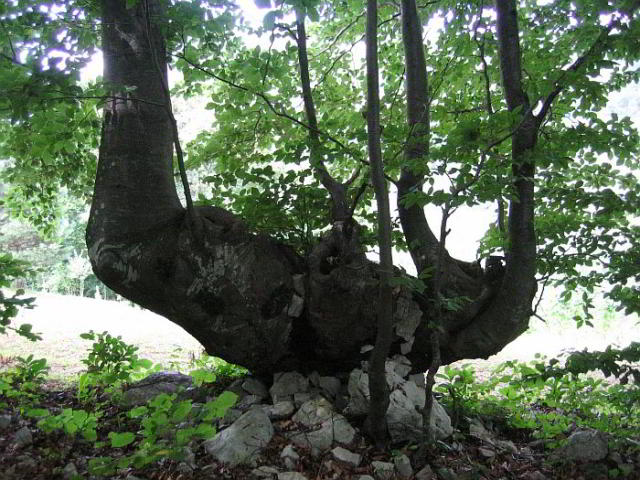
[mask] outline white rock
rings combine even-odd
[[[255,395],[261,398],[265,398],[268,397],[268,392],[264,384],[259,380],[253,377],[249,377],[243,381],[242,386],[243,390],[250,394]]]
[[[257,395],[250,394],[243,397],[238,403],[236,407],[241,410],[245,410],[254,405],[260,404],[260,403],[264,397],[261,397]]]
[[[292,418],[293,421],[300,423],[307,427],[315,426],[338,415],[329,401],[321,397],[317,397],[304,403]]]
[[[288,419],[295,411],[295,407],[293,401],[288,400],[279,402],[273,405],[267,406],[267,414],[271,420],[277,420]]]
[[[422,418],[422,414],[417,410],[414,402],[406,396],[403,390],[399,389],[391,392],[389,399],[389,405],[386,416],[388,428],[391,438],[394,443],[419,440],[423,437]]]
[[[407,455],[401,454],[393,458],[393,461],[397,475],[402,479],[409,479],[413,475],[413,471],[410,460]]]
[[[294,394],[293,398],[293,402],[295,406],[299,408],[301,405],[308,401],[312,398],[312,394],[308,392],[299,392]]]
[[[304,299],[298,295],[294,294],[292,297],[288,307],[287,313],[289,317],[297,318],[301,315],[304,309]]]
[[[291,471],[289,472],[282,472],[278,473],[277,478],[277,480],[307,480],[307,477],[298,472]]]
[[[427,465],[415,474],[415,480],[432,480],[436,478],[434,473],[429,465]]]
[[[298,372],[281,372],[274,374],[274,383],[273,384],[269,391],[274,404],[282,400],[288,400],[296,393],[305,392],[309,392],[309,380]]]
[[[319,378],[318,383],[319,383],[319,387],[323,393],[331,399],[335,398],[339,394],[341,386],[341,382],[338,378],[330,376],[324,376]]]
[[[417,387],[422,389],[425,390],[426,386],[426,381],[425,376],[422,372],[418,374],[414,374],[409,376],[409,380],[416,384]]]
[[[279,472],[280,471],[276,468],[268,466],[262,466],[257,468],[256,468],[251,471],[251,475],[255,478],[265,479],[272,479],[276,478],[276,477]]]
[[[377,480],[391,480],[394,476],[394,464],[389,462],[374,461],[371,464],[374,470],[374,475]]]
[[[336,443],[345,445],[351,443],[355,437],[356,431],[343,416],[336,412],[328,401],[322,397],[318,397],[303,404],[297,413],[292,417],[293,421],[300,423],[305,427],[305,431],[292,433],[290,437],[291,441],[298,446],[310,449],[313,456],[317,456],[329,449]]]
[[[396,307],[394,317],[401,319],[394,324],[396,334],[407,341],[413,336],[421,320],[422,315],[420,309],[416,307],[415,302],[404,297],[399,297],[396,303]]]
[[[395,354],[390,361],[390,362],[394,364],[394,370],[402,379],[407,378],[411,370],[411,364],[410,360],[403,355]]]
[[[286,467],[290,470],[294,470],[296,467],[300,457],[293,447],[292,445],[287,445],[282,451],[280,455]]]
[[[404,342],[400,345],[400,350],[403,355],[406,355],[410,353],[412,349],[415,338],[411,337],[408,341]]]
[[[73,477],[78,475],[78,472],[76,467],[74,463],[70,461],[64,468],[62,472],[63,477],[65,480],[69,480],[73,479]]]
[[[204,442],[205,450],[218,461],[231,466],[242,464],[254,464],[261,451],[270,441],[274,432],[273,426],[265,412],[261,409],[255,408],[244,414],[230,426],[216,435],[215,437]]]
[[[13,439],[13,443],[16,448],[21,448],[33,444],[33,437],[31,432],[29,428],[25,426],[18,430],[14,435]]]
[[[338,446],[338,447],[333,448],[331,452],[334,458],[339,461],[349,465],[353,467],[358,467],[362,459],[361,455],[350,451],[342,447]]]
[[[0,415],[0,431],[7,429],[10,425],[12,421],[12,419],[11,415]]]
[[[296,293],[300,296],[304,298],[305,294],[305,275],[303,274],[299,274],[297,275],[293,275],[292,279],[293,281],[293,286]]]
[[[350,372],[347,388],[349,397],[349,401],[345,411],[350,415],[363,415],[367,414],[369,407],[369,383],[368,374],[360,369],[355,369]]]
[[[451,419],[444,409],[436,399],[434,399],[430,419],[430,436],[437,440],[442,440],[449,437],[453,434],[453,428],[451,423]]]
[[[578,430],[571,435],[568,439],[566,446],[560,450],[559,456],[571,461],[598,461],[604,459],[608,453],[608,442],[606,437],[602,432],[595,430]]]

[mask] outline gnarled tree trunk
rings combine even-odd
[[[261,374],[288,369],[331,371],[347,371],[366,358],[360,347],[374,343],[378,305],[378,266],[367,260],[358,245],[358,224],[348,219],[336,218],[332,230],[321,239],[306,262],[291,249],[268,238],[248,232],[241,219],[224,210],[212,207],[196,208],[197,230],[180,205],[173,180],[171,121],[163,88],[166,77],[166,57],[159,23],[162,19],[161,0],[143,0],[127,10],[125,0],[103,0],[103,42],[105,78],[115,88],[106,104],[94,198],[86,236],[94,272],[114,291],[182,326],[201,343],[208,352]],[[512,202],[509,217],[510,250],[507,255],[504,281],[487,285],[481,274],[447,255],[443,291],[468,296],[474,300],[462,311],[447,314],[440,343],[444,364],[463,358],[486,357],[500,350],[526,329],[535,287],[535,246],[533,236],[533,167],[524,153],[535,144],[537,125],[529,111],[513,139],[513,171],[519,202]],[[409,289],[394,290],[394,334],[392,354],[409,345],[413,335],[413,347],[408,355],[416,371],[424,371],[430,362],[429,302],[417,301]],[[424,59],[421,48],[406,49],[409,104],[418,110],[409,112],[408,121],[417,125],[415,138],[405,156],[427,155],[428,113]],[[510,110],[522,104],[515,18],[510,12],[514,2],[498,2],[502,64],[504,75]],[[420,209],[401,209],[402,226],[419,270],[435,265],[437,243]],[[406,46],[422,43],[414,0],[403,0]],[[400,181],[400,195],[421,186],[420,173],[405,171]]]

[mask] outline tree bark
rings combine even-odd
[[[389,389],[386,379],[385,366],[392,340],[393,332],[392,328],[393,304],[391,282],[393,265],[392,258],[391,223],[389,200],[382,157],[380,139],[380,111],[377,30],[377,0],[368,0],[367,7],[366,50],[367,78],[367,117],[369,162],[371,166],[371,177],[374,188],[377,206],[378,245],[380,258],[377,330],[375,345],[371,355],[369,371],[370,406],[367,422],[376,443],[381,448],[386,444],[388,438],[386,414],[389,403]]]
[[[196,206],[197,218],[202,220],[201,234],[197,239],[177,195],[174,180],[171,123],[162,87],[166,77],[166,58],[161,26],[163,16],[161,0],[145,0],[128,9],[125,0],[102,0],[103,22],[104,77],[112,87],[105,107],[96,184],[86,237],[92,266],[97,276],[115,292],[175,322],[201,342],[207,352],[265,375],[278,371],[292,369],[327,372],[348,371],[367,358],[360,348],[375,341],[378,313],[383,304],[379,298],[380,267],[366,259],[359,244],[358,225],[351,221],[337,221],[306,258],[299,257],[293,250],[266,237],[250,233],[241,219],[220,208]],[[468,309],[443,315],[441,343],[443,364],[463,358],[485,357],[498,351],[525,329],[535,285],[535,247],[532,224],[533,186],[530,177],[534,167],[527,154],[535,143],[535,133],[524,127],[513,135],[514,178],[519,202],[512,201],[509,216],[509,248],[505,279],[496,295],[482,298],[484,284],[446,254],[442,290],[449,295],[459,291],[477,300]],[[425,371],[431,361],[429,318],[433,308],[405,288],[393,288],[393,332],[390,351],[395,355],[406,341],[401,334],[407,324],[416,324],[413,347],[408,355],[415,371]],[[415,71],[421,103],[408,117],[417,127],[406,156],[408,160],[419,159],[427,151],[428,129],[426,83],[420,83],[424,62],[420,63],[421,48],[414,48],[406,61],[418,65],[407,69],[407,84]],[[438,244],[420,208],[401,211],[402,226],[409,242],[420,241],[412,253],[424,267],[435,264]],[[405,43],[416,36],[417,15],[414,2],[403,0],[403,22],[410,22]],[[405,193],[421,186],[421,173],[405,169],[400,183]]]

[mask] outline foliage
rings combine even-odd
[[[290,26],[294,8],[301,8],[307,16],[312,87],[323,144],[320,154],[331,174],[344,182],[366,157],[364,66],[361,54],[364,31],[364,2],[310,2],[286,2],[263,10],[263,23],[249,22],[232,3],[176,2],[167,9],[166,35],[171,66],[182,73],[184,81],[174,89],[175,96],[203,99],[211,112],[212,126],[199,134],[187,148],[187,164],[193,171],[205,169],[209,186],[199,201],[224,206],[241,215],[255,229],[280,238],[305,254],[326,225],[328,196],[314,176],[300,96],[297,54]],[[536,223],[539,279],[568,290],[605,288],[609,296],[628,312],[638,312],[638,227],[632,221],[638,214],[637,156],[639,140],[631,109],[613,113],[606,104],[611,95],[638,84],[637,22],[624,22],[605,36],[606,23],[621,17],[617,3],[556,1],[519,3],[525,92],[536,106],[559,85],[564,86],[542,128],[536,148]],[[97,49],[99,33],[98,11],[93,2],[67,0],[54,11],[38,0],[6,3],[0,11],[2,21],[0,91],[0,157],[11,160],[2,177],[10,185],[4,204],[12,215],[28,219],[50,235],[62,210],[61,193],[87,200],[95,172],[101,102],[106,86],[81,80],[80,73]],[[425,192],[414,192],[403,200],[408,204],[466,206],[497,204],[512,194],[508,161],[513,114],[508,112],[502,99],[495,22],[485,2],[446,1],[419,6],[423,23],[429,26],[424,48],[430,77],[431,131],[429,162],[417,161],[407,167],[426,176]],[[386,175],[395,179],[405,160],[401,154],[408,133],[402,89],[403,63],[394,3],[380,5],[379,45],[380,49],[382,148]],[[366,187],[354,212],[358,221],[369,227],[362,237],[373,242],[374,218],[371,189]],[[490,225],[478,258],[504,250],[504,234]],[[565,69],[576,56],[589,53],[587,61],[575,71]],[[477,181],[454,197],[450,191],[476,177]],[[366,186],[368,173],[364,168],[353,187]],[[404,247],[402,237],[396,229],[397,247]]]
[[[59,431],[93,445],[98,453],[104,444],[122,450],[123,454],[116,457],[98,456],[89,459],[89,472],[94,475],[105,476],[113,474],[116,470],[132,466],[139,468],[164,458],[183,459],[184,447],[192,440],[209,438],[216,433],[214,425],[215,420],[224,416],[225,412],[235,403],[237,397],[233,392],[224,391],[211,400],[196,407],[191,400],[180,399],[179,394],[160,394],[149,401],[146,405],[125,409],[117,423],[105,426],[103,420],[105,403],[95,403],[95,397],[82,397],[84,408],[62,408],[56,413],[41,407],[40,386],[49,369],[45,359],[35,359],[32,354],[26,358],[18,358],[19,364],[11,369],[0,373],[0,392],[10,403],[1,402],[1,408],[18,407],[23,415],[37,420],[37,425],[46,435]],[[82,336],[95,342],[84,362],[90,373],[90,380],[86,380],[88,373],[81,375],[78,386],[79,391],[83,381],[95,385],[106,386],[110,382],[111,404],[110,409],[116,408],[118,386],[140,367],[149,365],[137,356],[137,348],[105,332],[99,334],[88,332]],[[203,379],[213,383],[217,378],[212,369],[227,377],[247,373],[244,369],[207,356],[194,360],[194,364],[199,367],[194,376],[195,383]]]
[[[552,367],[554,363],[541,360],[531,364],[514,361],[507,362],[497,367],[490,379],[479,382],[475,377],[473,368],[467,365],[458,369],[447,366],[439,377],[442,381],[436,389],[449,394],[444,400],[450,403],[458,421],[465,415],[487,415],[504,419],[511,427],[531,432],[534,437],[545,440],[547,445],[552,447],[560,445],[570,430],[576,426],[594,428],[611,434],[618,439],[635,437],[640,426],[640,388],[636,385],[611,384],[595,377],[572,373],[569,365],[566,370]],[[603,368],[603,364],[594,361],[589,368],[579,369],[588,371]]]
[[[140,359],[137,354],[138,347],[124,342],[120,336],[114,337],[107,332],[96,333],[92,330],[80,335],[83,339],[94,340],[92,346],[83,362],[87,367],[87,372],[81,374],[78,380],[78,386],[77,393],[78,397],[87,401],[92,401],[97,393],[96,387],[105,388],[114,393],[123,382],[130,381],[135,372],[147,371],[151,368],[152,362],[146,359]]]
[[[552,358],[547,363],[539,362],[535,364],[536,371],[535,376],[543,378],[561,378],[568,374],[575,376],[585,373],[599,371],[606,377],[613,376],[615,380],[624,385],[628,384],[630,379],[640,386],[640,343],[633,342],[624,348],[615,348],[609,345],[605,351],[596,351],[590,352],[586,350],[574,352],[567,354],[563,366],[558,358]]]
[[[32,331],[32,326],[29,324],[23,324],[16,328],[11,325],[12,320],[16,317],[20,308],[34,308],[34,298],[21,298],[25,290],[18,289],[13,295],[8,298],[1,288],[10,287],[12,280],[18,279],[29,275],[28,263],[13,258],[11,254],[4,254],[0,253],[0,334],[6,334],[8,329],[32,341],[42,339],[39,335]]]

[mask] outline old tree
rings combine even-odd
[[[11,161],[3,176],[10,185],[5,207],[42,225],[55,220],[55,199],[60,188],[88,198],[96,180],[86,240],[94,271],[112,290],[184,327],[212,354],[260,373],[289,369],[347,370],[362,361],[361,346],[375,342],[379,269],[364,253],[376,242],[366,134],[365,2],[294,0],[259,3],[260,27],[241,19],[243,14],[232,2],[137,0],[11,0],[0,5],[2,154]],[[425,371],[433,357],[431,332],[436,331],[442,363],[494,354],[526,330],[544,285],[562,284],[568,291],[602,289],[628,311],[639,311],[637,283],[639,258],[637,161],[638,137],[631,121],[605,109],[609,95],[637,82],[640,39],[639,1],[430,1],[400,0],[379,6],[378,32],[381,96],[381,133],[385,175],[397,200],[393,231],[396,247],[409,251],[419,277],[393,271],[394,333],[391,352],[406,351],[416,370]],[[446,220],[459,209],[489,204],[496,207],[475,262],[458,261],[446,252],[446,239],[466,232],[449,231],[446,221],[428,224],[424,207],[437,206]],[[206,104],[210,127],[182,146],[171,97]],[[99,48],[104,56],[104,76],[93,83],[81,82],[79,72]],[[183,80],[170,89],[167,67],[182,72]],[[191,199],[187,174],[198,191]]]

